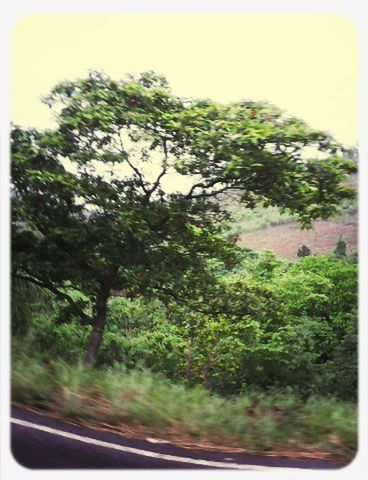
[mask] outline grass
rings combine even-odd
[[[239,208],[239,206],[232,206],[228,208],[232,215],[234,220],[232,229],[234,233],[240,235],[255,231],[262,230],[270,226],[278,225],[291,222],[294,218],[290,213],[281,213],[280,209],[272,206],[268,207],[263,207],[262,205],[258,205],[253,209]]]
[[[232,234],[243,235],[261,230],[265,230],[267,228],[291,223],[296,221],[296,216],[289,213],[282,213],[279,208],[273,206],[265,207],[258,205],[254,209],[238,208],[231,207],[229,210],[233,217],[233,223],[230,231]],[[357,212],[357,207],[356,203],[347,203],[344,207],[339,210],[336,214],[329,219],[331,222],[344,224],[351,220]]]
[[[209,393],[201,387],[189,388],[171,383],[164,377],[145,370],[128,371],[121,366],[105,369],[84,368],[81,364],[70,365],[60,360],[49,361],[33,358],[17,353],[12,360],[12,400],[25,405],[47,409],[63,417],[95,424],[109,424],[113,426],[132,426],[160,437],[183,441],[242,448],[252,453],[293,451],[297,454],[304,453],[322,452],[326,455],[336,455],[351,459],[356,449],[356,406],[351,403],[323,398],[313,398],[303,401],[297,396],[277,393],[271,394],[249,392],[240,396],[226,398]]]

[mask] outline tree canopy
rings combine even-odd
[[[266,103],[243,101],[223,104],[207,99],[180,98],[172,93],[165,78],[151,72],[145,72],[138,77],[117,81],[94,71],[87,78],[59,83],[43,101],[55,112],[56,129],[42,131],[12,126],[12,209],[13,275],[30,281],[48,289],[69,303],[72,313],[93,325],[86,361],[93,362],[102,337],[106,316],[107,300],[113,289],[125,290],[129,295],[175,296],[181,298],[199,293],[212,275],[206,261],[213,257],[231,260],[235,249],[220,234],[225,213],[221,207],[221,194],[238,192],[237,199],[250,208],[260,202],[294,212],[303,226],[309,226],[314,218],[326,218],[334,212],[341,201],[352,196],[354,192],[344,184],[346,175],[355,171],[355,164],[340,157],[341,147],[328,134],[312,129],[302,121]],[[81,291],[94,305],[92,315],[87,312],[85,299],[76,300],[69,292],[73,288]]]

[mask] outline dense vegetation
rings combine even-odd
[[[190,385],[203,384],[208,390],[227,395],[255,389],[286,389],[302,395],[323,394],[349,400],[356,399],[357,281],[356,263],[345,259],[337,259],[334,255],[322,257],[305,257],[295,263],[278,260],[272,253],[257,255],[246,253],[240,265],[228,271],[223,264],[214,264],[222,295],[213,299],[211,313],[197,311],[195,301],[188,300],[186,305],[170,302],[166,304],[156,299],[114,297],[110,299],[106,330],[97,358],[98,366],[113,366],[117,361],[130,369],[140,365],[163,374],[174,381]],[[23,282],[15,285],[13,299],[14,305],[13,328],[16,338],[22,338],[22,351],[38,352],[45,358],[61,358],[68,362],[82,361],[91,326],[80,324],[78,317],[70,317],[65,321],[65,304],[59,303],[57,297]],[[70,290],[68,294],[77,296],[81,293]]]
[[[227,230],[228,210],[221,202],[222,194],[231,195],[248,208],[256,208],[259,203],[293,214],[305,228],[316,218],[327,218],[355,196],[353,190],[343,183],[356,165],[340,155],[343,150],[330,137],[268,105],[249,101],[223,105],[207,100],[181,99],[172,95],[165,79],[151,73],[119,83],[95,72],[86,79],[58,84],[45,101],[57,111],[57,129],[43,132],[12,128],[12,269],[13,399],[77,417],[112,422],[138,422],[149,427],[175,428],[179,435],[194,435],[215,441],[224,437],[229,445],[240,445],[250,450],[279,448],[309,442],[316,448],[350,455],[355,447],[357,372],[357,261],[347,257],[342,244],[331,255],[316,257],[302,255],[293,262],[282,261],[270,252],[259,254],[238,247]],[[167,174],[190,180],[189,187],[172,192],[164,188]],[[312,148],[325,156],[314,159],[304,156]]]
[[[354,260],[337,258],[333,255],[322,257],[305,257],[294,263],[279,260],[270,252],[258,256],[246,251],[240,264],[230,270],[218,263],[213,266],[231,310],[226,314],[203,314],[192,310],[189,298],[185,307],[174,302],[165,305],[156,299],[114,297],[110,299],[106,331],[97,359],[97,368],[89,372],[81,365],[91,326],[82,326],[75,316],[65,321],[63,305],[56,296],[24,282],[16,282],[13,293],[13,395],[15,400],[60,412],[64,415],[116,424],[137,422],[150,429],[167,432],[168,437],[199,438],[204,441],[221,439],[229,444],[253,450],[296,448],[303,441],[326,452],[352,455],[356,442],[356,416],[354,404],[357,391],[357,324],[356,320],[357,266]],[[77,292],[70,290],[69,294],[77,296]],[[222,302],[220,298],[213,310]]]
[[[240,203],[253,208],[259,200],[266,206],[276,206],[294,213],[304,227],[310,225],[313,219],[328,216],[336,212],[341,202],[354,196],[354,191],[342,182],[356,170],[355,164],[338,154],[344,151],[332,138],[320,131],[313,130],[300,120],[286,115],[276,107],[256,102],[221,104],[208,100],[183,99],[172,95],[165,79],[152,73],[142,74],[139,78],[118,82],[98,73],[92,73],[88,78],[72,82],[63,82],[55,87],[45,101],[56,113],[57,129],[43,132],[15,127],[12,131],[12,162],[13,276],[46,288],[69,302],[71,309],[92,326],[85,359],[86,363],[93,364],[105,330],[108,299],[112,289],[126,289],[133,295],[140,294],[164,297],[196,291],[199,295],[203,284],[208,282],[206,263],[209,258],[229,259],[233,252],[219,235],[226,212],[216,200],[224,192],[237,192]],[[95,303],[92,315],[87,314],[80,299],[76,301],[64,291],[70,284]],[[169,175],[176,175],[177,182],[189,180],[190,188],[170,192],[164,184]],[[308,158],[305,153],[312,149],[323,158]]]

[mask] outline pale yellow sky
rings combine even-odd
[[[183,96],[206,97],[219,101],[254,100],[267,100],[290,113],[303,119],[313,127],[330,132],[339,141],[352,146],[357,142],[357,30],[348,19],[335,15],[160,15],[69,15],[30,15],[19,20],[13,28],[11,62],[11,118],[15,123],[42,128],[52,126],[50,112],[40,101],[40,97],[48,92],[58,81],[84,76],[89,69],[101,70],[118,79],[127,74],[152,69],[166,76],[174,93]]]

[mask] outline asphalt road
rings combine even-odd
[[[11,435],[12,453],[17,462],[25,467],[35,469],[166,469],[189,468],[201,469],[206,468],[230,468],[250,470],[289,469],[325,469],[338,468],[342,465],[320,460],[294,460],[282,458],[272,458],[241,454],[218,453],[188,450],[167,444],[152,443],[148,441],[129,438],[113,433],[77,426],[39,414],[13,407],[12,416],[12,431]]]

